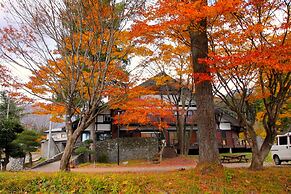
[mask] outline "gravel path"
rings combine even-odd
[[[127,166],[123,165],[119,166],[115,165],[106,167],[90,165],[88,166],[77,168],[72,168],[71,170],[72,172],[91,173],[108,173],[113,172],[111,173],[135,172],[139,173],[146,172],[163,172],[183,170],[193,169],[197,166],[196,165],[193,161],[188,161],[178,160],[180,161],[174,160],[174,162],[170,160],[160,164],[151,164],[132,166]],[[60,160],[35,169],[29,170],[31,171],[44,172],[55,172],[59,171]],[[250,165],[250,163],[223,163],[223,166],[229,168],[248,168]],[[291,163],[283,163],[282,165],[276,167],[291,167]],[[265,167],[269,167],[276,166],[272,163],[265,163],[264,165]]]
[[[196,165],[192,164],[194,165],[182,165],[162,166],[158,166],[160,165],[154,166],[134,166],[130,167],[124,166],[102,167],[96,167],[92,166],[77,168],[72,168],[71,170],[72,172],[93,173],[102,173],[115,172],[119,173],[124,172],[166,172],[170,171],[194,169]],[[59,171],[59,168],[60,162],[58,161],[40,167],[28,171],[43,172],[55,172]]]
[[[187,158],[179,157],[176,158],[168,159],[164,160],[159,164],[153,164],[148,162],[144,162],[139,164],[127,165],[119,165],[121,166],[116,165],[102,166],[90,165],[82,167],[74,168],[71,169],[72,172],[93,173],[99,173],[118,172],[116,173],[123,172],[163,172],[180,170],[193,169],[197,166],[195,160]],[[59,169],[60,161],[57,161],[31,170],[31,171],[44,172],[55,172],[59,171]]]

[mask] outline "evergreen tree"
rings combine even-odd
[[[16,137],[17,134],[22,132],[23,131],[23,127],[20,122],[21,109],[4,93],[2,92],[0,96],[0,158],[3,154],[5,156],[4,157],[2,161],[2,170],[6,171],[6,167],[9,162],[9,157],[13,155],[15,157],[22,157],[23,153],[20,151],[18,146],[13,144],[12,142]]]
[[[16,139],[12,142],[14,143],[20,147],[23,152],[29,155],[29,163],[31,167],[32,165],[32,156],[31,152],[35,152],[40,145],[39,140],[39,134],[36,132],[32,130],[24,130],[22,133],[18,134]]]

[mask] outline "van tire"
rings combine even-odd
[[[274,157],[274,161],[276,165],[280,165],[281,164],[281,160],[280,160],[279,156],[275,155]]]

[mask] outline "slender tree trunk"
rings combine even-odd
[[[199,163],[209,163],[220,164],[218,148],[216,136],[216,125],[214,113],[214,109],[213,94],[211,80],[199,80],[195,79],[195,98],[197,105],[197,114],[199,117],[197,120],[199,140]],[[207,23],[206,19],[204,19],[198,23],[200,24],[194,23],[200,27],[195,26],[195,29],[192,25],[189,29],[191,42],[192,63],[193,62],[194,75],[206,75],[210,76],[208,67],[204,64],[197,61],[201,58],[206,58],[208,55],[208,41],[206,31]]]
[[[189,133],[189,135],[186,139],[186,143],[184,144],[186,144],[186,148],[184,149],[186,149],[186,153],[189,153],[189,151],[191,143],[193,133],[194,129],[193,131],[194,126],[192,125],[191,125]]]
[[[32,166],[32,156],[31,152],[28,152],[29,158],[29,164],[31,168]]]
[[[97,140],[95,127],[95,123],[94,122],[94,127],[91,127],[90,130],[90,136],[92,140],[91,148],[92,154],[90,154],[91,162],[95,162],[97,161],[96,154],[96,148]]]
[[[168,146],[170,145],[170,139],[167,129],[163,128],[162,132],[165,139],[165,143],[167,147]]]
[[[187,132],[185,118],[183,122],[182,120],[183,134],[183,155],[188,155],[187,148]]]
[[[180,147],[178,147],[180,155],[182,154],[183,146],[183,140],[182,135],[183,137],[183,132],[181,128],[179,126],[177,127],[178,145]]]
[[[9,154],[5,153],[4,162],[3,160],[2,167],[2,171],[6,171],[7,169],[7,165],[9,162]]]
[[[180,155],[185,155],[185,142],[184,129],[185,131],[184,126],[184,117],[185,116],[179,115],[177,119],[177,124],[178,122],[177,128],[179,132],[178,133],[178,141],[179,145]]]

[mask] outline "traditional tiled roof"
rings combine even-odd
[[[166,92],[170,92],[171,94],[176,93],[177,93],[178,89],[177,90],[179,82],[164,72],[162,72],[152,77],[139,85],[139,86],[143,87],[150,88],[153,90],[158,91],[163,93]]]

